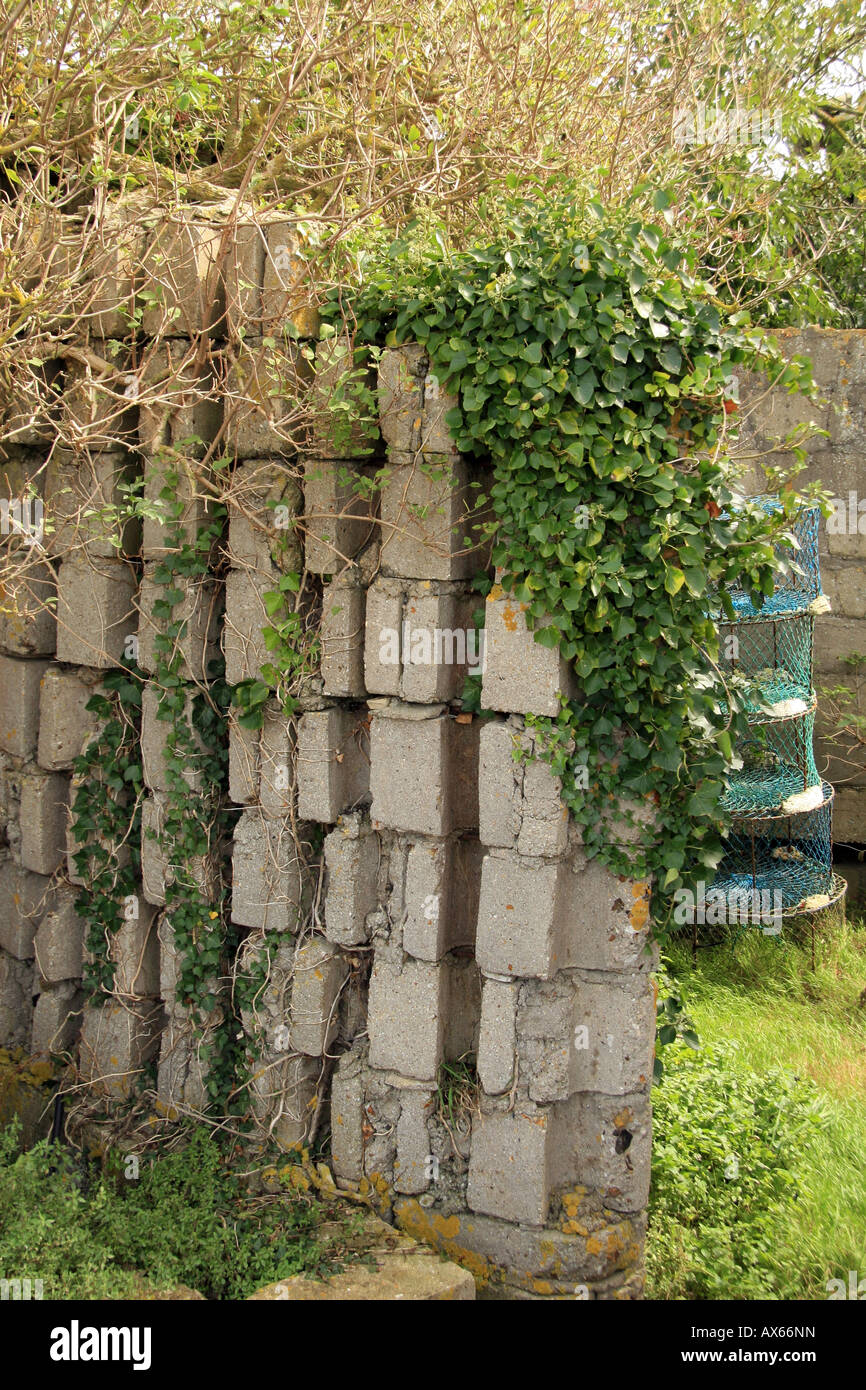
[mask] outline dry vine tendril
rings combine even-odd
[[[411,285],[399,270],[400,244],[378,262],[353,306],[361,339],[393,346],[414,339],[425,345],[443,387],[459,394],[460,405],[445,417],[461,453],[493,461],[494,552],[503,588],[523,604],[537,642],[560,649],[580,678],[580,693],[553,720],[534,718],[539,753],[562,779],[564,799],[583,834],[586,851],[619,874],[654,880],[654,934],[662,940],[670,929],[673,891],[711,878],[721,855],[723,818],[718,805],[734,743],[746,717],[720,708],[727,696],[716,668],[717,638],[708,614],[710,591],[738,581],[759,601],[772,590],[802,496],[787,483],[776,517],[749,506],[730,512],[737,470],[730,453],[736,437],[735,373],[759,369],[790,390],[812,390],[807,362],[783,359],[774,344],[741,313],[724,319],[707,284],[694,276],[691,254],[670,242],[662,226],[641,224],[629,211],[562,199],[541,203],[516,202],[495,241],[452,256],[433,250],[414,265]],[[663,223],[670,196],[660,190],[654,203]]]

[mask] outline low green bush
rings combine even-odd
[[[654,1091],[653,1168],[647,1260],[651,1296],[661,1299],[774,1298],[780,1295],[777,1252],[797,1218],[797,1203],[805,1196],[804,1172],[810,1147],[826,1125],[824,1105],[814,1084],[778,1066],[759,1073],[746,1066],[735,1044],[710,1045],[696,1052],[679,1042],[667,1047],[664,1078]]]

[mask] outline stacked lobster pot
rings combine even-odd
[[[747,714],[748,731],[735,748],[723,802],[729,821],[725,852],[713,884],[714,896],[728,905],[727,920],[761,926],[766,934],[780,934],[785,917],[814,915],[842,902],[846,884],[832,868],[832,823],[833,787],[819,775],[813,750],[816,698],[812,680],[814,620],[831,606],[822,593],[818,557],[819,507],[804,507],[790,526],[800,548],[785,554],[786,572],[759,610],[744,589],[728,590],[733,612],[718,605],[712,615],[719,631],[719,664],[732,700]],[[770,512],[781,508],[777,498],[767,495],[753,499]]]

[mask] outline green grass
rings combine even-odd
[[[790,1193],[772,1212],[770,1237],[763,1244],[757,1267],[749,1269],[738,1261],[736,1249],[720,1259],[723,1277],[719,1287],[718,1231],[708,1233],[712,1215],[696,1202],[693,1211],[671,1209],[663,1164],[688,1165],[690,1151],[700,1148],[700,1136],[689,1136],[688,1116],[674,1120],[662,1102],[662,1139],[669,1130],[666,1155],[657,1154],[648,1251],[649,1293],[654,1298],[718,1297],[827,1298],[827,1280],[847,1277],[849,1269],[866,1276],[866,930],[841,925],[817,943],[815,971],[808,939],[800,943],[750,933],[735,944],[700,949],[695,962],[689,945],[677,945],[669,952],[668,969],[684,995],[686,1006],[706,1047],[732,1043],[723,1063],[745,1092],[757,1081],[774,1094],[773,1068],[800,1078],[804,1103],[810,1094],[821,1123],[809,1127],[786,1158],[793,1180]],[[730,1228],[751,1221],[753,1216],[729,1206]],[[727,1115],[719,1113],[717,1127],[723,1133]],[[689,1065],[683,1053],[673,1067]],[[670,1150],[679,1144],[678,1159]]]

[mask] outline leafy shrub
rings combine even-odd
[[[138,1181],[114,1180],[100,1173],[92,1175],[63,1148],[42,1142],[18,1156],[16,1126],[0,1132],[0,1278],[42,1279],[45,1299],[135,1297],[143,1282],[156,1289],[185,1284],[212,1298],[242,1299],[262,1285],[319,1267],[322,1255],[311,1231],[321,1217],[320,1206],[296,1195],[254,1200],[245,1195],[215,1141],[203,1130],[194,1130],[183,1149],[142,1163]]]
[[[794,1208],[804,1191],[800,1172],[808,1147],[826,1121],[815,1086],[780,1067],[759,1073],[744,1067],[734,1044],[715,1045],[696,1053],[679,1042],[668,1048],[663,1082],[654,1091],[654,1152],[647,1261],[652,1295],[657,1298],[771,1298],[778,1295],[775,1254],[782,1233],[795,1219]]]

